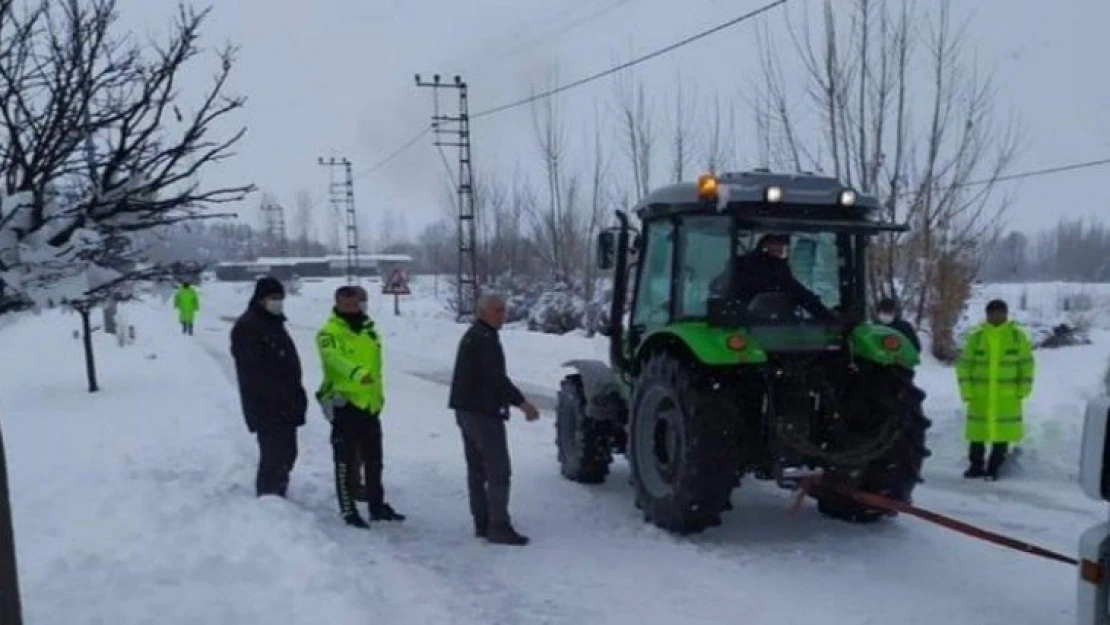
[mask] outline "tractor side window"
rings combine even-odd
[[[730,255],[729,220],[718,217],[692,217],[684,219],[680,227],[681,251],[681,261],[679,265],[679,303],[677,316],[684,318],[706,317],[709,297],[715,293],[719,296],[727,284]]]
[[[634,324],[651,326],[666,324],[669,320],[670,299],[674,244],[674,225],[670,222],[657,222],[648,226],[645,238],[646,248],[641,256],[641,261],[638,269],[639,280],[633,317]]]

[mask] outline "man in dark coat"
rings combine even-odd
[[[790,296],[794,303],[804,309],[816,318],[827,321],[837,319],[836,315],[825,306],[819,297],[804,286],[794,275],[788,262],[789,235],[768,234],[762,237],[754,250],[735,259],[732,268],[732,279],[735,286],[735,296],[746,309],[758,295],[769,293],[784,293]],[[727,282],[727,271],[713,280],[710,289],[718,296],[722,295]]]
[[[260,452],[256,483],[257,496],[270,495],[285,496],[291,471],[297,458],[297,428],[305,424],[307,397],[302,384],[302,369],[295,346],[284,326],[285,318],[283,313],[284,289],[279,281],[269,276],[257,280],[248,308],[235,323],[231,332],[231,351],[235,361],[242,408],[248,430],[257,436]]]
[[[902,317],[898,303],[895,299],[887,297],[880,301],[876,309],[876,318],[878,322],[897,331],[906,337],[911,343],[917,352],[921,352],[921,345],[919,337],[913,325]]]
[[[449,407],[456,412],[456,420],[462,434],[467,471],[470,508],[474,521],[476,535],[492,543],[521,546],[528,543],[528,538],[516,532],[511,523],[508,511],[511,470],[505,423],[508,419],[510,405],[519,408],[530,422],[540,418],[537,408],[527,400],[507,375],[505,356],[497,333],[505,320],[505,302],[500,297],[491,294],[482,296],[478,303],[477,319],[463,336],[459,344],[450,392]]]

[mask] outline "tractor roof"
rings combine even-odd
[[[642,199],[632,210],[643,220],[668,215],[694,213],[715,213],[734,208],[739,212],[765,214],[772,210],[776,216],[785,219],[793,217],[820,217],[850,220],[865,219],[880,206],[878,198],[855,191],[855,202],[850,206],[840,205],[840,193],[851,188],[834,178],[804,173],[793,174],[773,173],[762,169],[744,172],[719,174],[716,178],[720,201],[700,197],[698,183],[692,182],[673,184],[656,189]],[[781,190],[781,201],[772,204],[765,201],[767,189],[775,187]]]

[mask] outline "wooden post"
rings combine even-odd
[[[75,306],[81,317],[83,338],[88,386],[88,392],[94,393],[99,391],[96,372],[92,338],[91,317],[91,305],[87,303],[82,303]]]
[[[104,303],[103,310],[103,322],[104,332],[108,334],[116,334],[117,330],[116,316],[117,314],[117,303],[114,298],[113,298]]]
[[[18,572],[10,496],[2,433],[0,433],[0,623],[7,625],[22,625],[21,603],[18,579]]]

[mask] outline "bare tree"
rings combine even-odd
[[[567,247],[568,223],[573,217],[566,204],[577,191],[576,182],[564,180],[563,163],[567,152],[565,134],[555,98],[547,98],[532,109],[534,131],[546,181],[547,200],[545,210],[533,210],[536,242],[539,254],[554,270],[557,275],[567,275],[570,261]]]
[[[711,105],[711,110],[707,120],[708,125],[706,133],[706,138],[702,145],[702,159],[708,171],[715,172],[721,172],[727,169],[733,164],[731,156],[734,150],[733,132],[735,123],[734,110],[731,105],[723,109],[720,93],[715,93]]]
[[[309,256],[311,249],[311,243],[314,239],[313,214],[313,203],[311,195],[306,190],[302,190],[297,193],[295,203],[295,221],[297,225],[297,238],[300,256]]]
[[[672,179],[675,183],[682,182],[686,177],[686,171],[692,158],[693,146],[692,127],[696,110],[688,103],[681,75],[676,78],[676,88],[674,94],[672,117],[670,121],[671,139],[671,169]],[[595,145],[595,154],[600,146]],[[598,172],[595,166],[594,173]],[[696,101],[696,93],[693,99]]]
[[[636,200],[641,199],[649,193],[651,186],[655,136],[652,111],[643,86],[632,76],[617,79],[616,103],[621,128],[626,140],[626,157],[628,158],[633,179],[633,186]]]
[[[586,218],[586,230],[583,248],[584,253],[581,261],[584,268],[585,297],[587,304],[587,335],[593,336],[597,328],[597,310],[593,304],[597,285],[597,268],[593,258],[591,243],[600,229],[605,208],[609,200],[608,185],[609,157],[605,151],[601,131],[601,118],[595,108],[595,131],[593,135],[593,151],[589,181],[590,187],[589,209]],[[676,181],[682,178],[684,146],[684,135],[682,131],[676,131],[675,170]],[[682,119],[680,110],[676,119]]]
[[[234,62],[234,50],[228,47],[217,53],[218,67],[211,85],[188,107],[178,91],[179,74],[200,55],[197,43],[208,12],[179,7],[173,28],[164,42],[147,47],[116,32],[117,13],[115,0],[45,0],[34,3],[0,0],[0,161],[7,207],[0,213],[0,276],[12,286],[40,294],[96,265],[124,276],[143,251],[133,244],[134,233],[215,215],[208,211],[213,206],[240,202],[254,186],[204,187],[197,173],[230,157],[245,128],[220,138],[214,128],[243,106],[244,98],[227,95],[227,85]]]
[[[936,356],[950,359],[955,348],[952,328],[962,311],[986,244],[993,239],[1008,201],[997,196],[995,182],[1012,162],[1018,146],[1013,124],[998,124],[992,82],[968,66],[965,32],[952,24],[949,0],[938,3],[933,12],[921,11],[911,0],[857,0],[852,8],[839,11],[827,0],[815,25],[807,10],[789,25],[795,51],[807,78],[805,91],[820,114],[816,122],[823,137],[816,150],[804,149],[794,129],[799,127],[789,104],[797,97],[786,89],[774,44],[765,36],[762,45],[763,69],[775,137],[797,170],[812,167],[882,199],[886,219],[912,225],[912,233],[884,236],[872,249],[871,294],[899,296],[919,324],[928,318]]]
[[[254,186],[204,187],[198,173],[229,158],[244,129],[220,138],[215,129],[243,105],[244,99],[226,94],[235,55],[230,47],[218,52],[218,67],[211,85],[189,107],[178,90],[180,75],[200,53],[197,45],[207,13],[179,6],[171,32],[163,42],[147,46],[116,32],[117,14],[115,0],[46,0],[34,3],[0,0],[0,169],[3,173],[4,210],[0,210],[0,280],[39,302],[67,303],[81,314],[90,393],[97,390],[89,314],[93,307],[127,295],[135,282],[177,278],[176,267],[137,265],[146,255],[138,234],[189,221],[218,216],[209,210],[214,206],[242,201]]]
[[[391,207],[382,212],[381,219],[377,234],[376,248],[380,250],[394,246],[403,242],[405,237],[401,229],[401,225],[399,217],[396,211]]]

